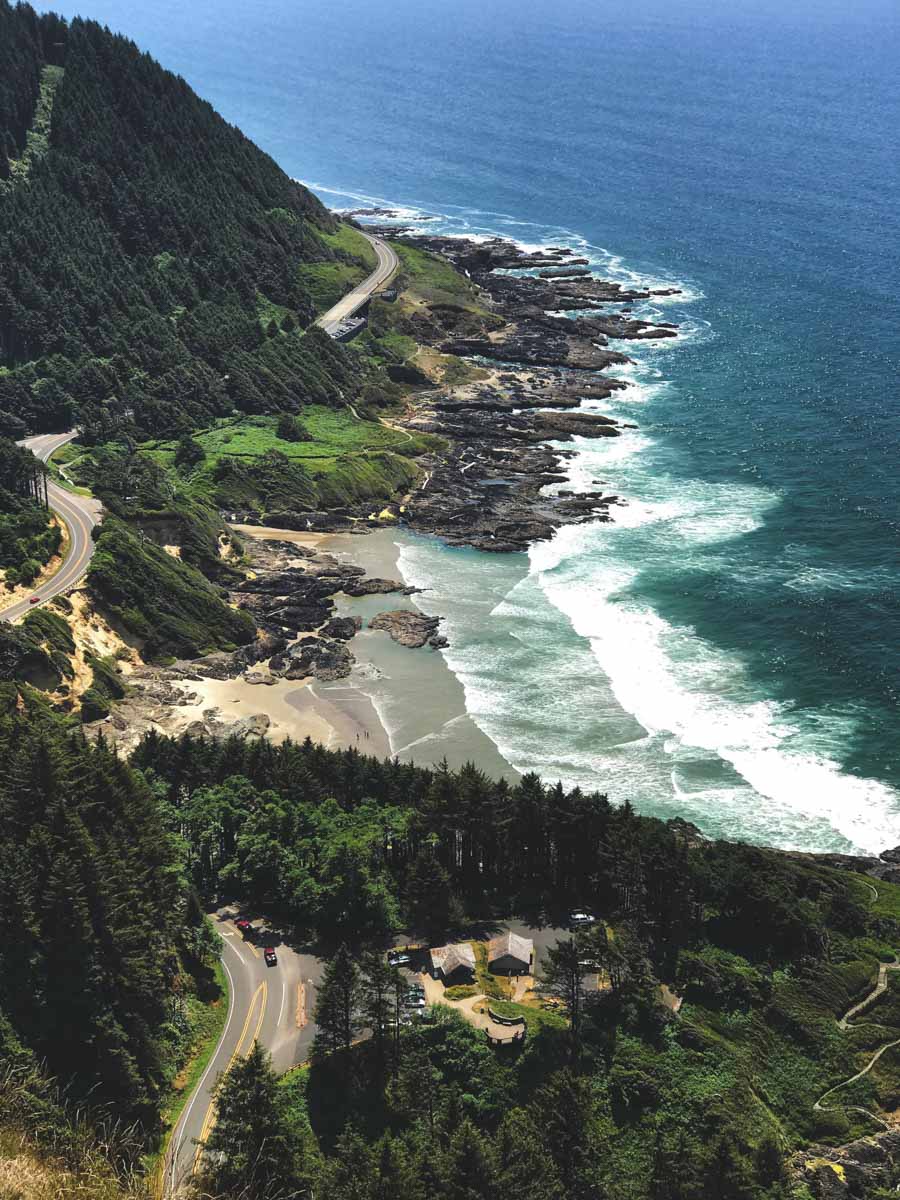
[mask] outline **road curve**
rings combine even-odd
[[[232,922],[238,911],[225,907],[211,917],[223,940],[222,962],[230,985],[229,1010],[222,1036],[211,1059],[172,1132],[165,1157],[163,1195],[172,1197],[191,1175],[199,1157],[201,1143],[207,1138],[214,1122],[214,1092],[219,1078],[239,1056],[245,1056],[257,1040],[270,1052],[275,1070],[281,1074],[308,1057],[315,1030],[311,1017],[315,1003],[315,989],[321,976],[321,965],[314,957],[293,951],[274,936],[257,932],[251,941],[243,937]],[[262,946],[272,944],[277,951],[277,966],[266,967]]]
[[[376,267],[372,274],[339,301],[330,309],[318,318],[315,324],[330,334],[343,321],[355,314],[370,297],[390,280],[399,268],[400,260],[391,246],[381,238],[361,230],[362,234],[375,250],[378,259]]]
[[[69,537],[69,547],[63,564],[51,578],[34,588],[31,594],[45,601],[70,589],[78,583],[86,571],[94,550],[92,530],[100,519],[102,509],[98,501],[71,493],[48,479],[48,495],[50,507],[67,525]],[[19,444],[30,450],[45,463],[54,451],[77,436],[77,430],[62,434],[42,434],[22,440]],[[1,610],[0,619],[14,621],[35,607],[26,599]]]

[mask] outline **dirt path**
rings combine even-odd
[[[823,1103],[833,1093],[855,1082],[866,1075],[885,1052],[895,1046],[900,1045],[900,1037],[881,1046],[861,1070],[847,1079],[842,1081],[824,1093],[813,1106],[814,1111],[853,1111],[862,1113],[881,1125],[886,1129],[890,1128],[887,1122],[880,1116],[860,1106],[839,1104],[827,1105]]]
[[[862,1113],[887,1129],[889,1125],[882,1117],[860,1106],[837,1104],[826,1105],[824,1101],[836,1092],[854,1083],[868,1074],[886,1051],[900,1044],[900,1036],[882,1045],[874,1053],[861,1070],[827,1090],[813,1105],[814,1111],[850,1111]],[[900,969],[900,959],[896,958],[890,963],[880,963],[874,987],[865,997],[850,1008],[837,1022],[839,1028],[843,1031],[864,1027],[887,1028],[876,1022],[861,1022],[857,1024],[850,1024],[853,1017],[867,1008],[886,991],[888,972]],[[872,893],[872,904],[877,903],[879,896],[877,888],[869,883],[864,884]]]
[[[850,1028],[858,1028],[862,1025],[871,1025],[875,1027],[884,1027],[875,1022],[864,1022],[859,1025],[850,1026],[850,1021],[856,1014],[864,1010],[880,996],[884,993],[887,987],[887,975],[889,971],[900,969],[900,961],[896,957],[892,963],[880,963],[876,983],[872,991],[859,1002],[850,1008],[846,1014],[839,1020],[838,1025],[843,1030]]]

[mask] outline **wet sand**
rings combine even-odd
[[[519,777],[491,740],[477,727],[466,711],[464,690],[439,651],[426,647],[411,650],[394,643],[386,632],[368,630],[368,620],[378,612],[416,608],[414,598],[397,593],[356,598],[336,596],[337,613],[362,617],[365,626],[349,645],[357,661],[350,678],[331,683],[318,681],[306,685],[280,680],[270,686],[247,684],[245,680],[191,682],[190,689],[209,697],[194,707],[195,716],[206,707],[217,705],[226,717],[264,712],[270,717],[272,739],[311,737],[327,746],[355,746],[366,753],[397,758],[429,767],[445,759],[453,769],[471,761],[491,776]],[[246,526],[233,527],[242,537],[287,541],[315,549],[361,566],[371,576],[399,579],[398,544],[404,533],[384,528],[366,535],[313,533]]]
[[[493,741],[484,734],[467,713],[463,687],[439,651],[428,647],[411,649],[398,645],[384,631],[368,630],[368,620],[379,612],[418,608],[413,597],[391,594],[354,598],[338,595],[335,602],[339,614],[361,616],[364,628],[349,645],[358,661],[349,682],[371,699],[388,734],[393,755],[403,761],[429,766],[446,760],[453,769],[470,762],[494,777],[519,778],[518,773],[502,756]],[[367,535],[334,534],[318,548],[364,567],[368,575],[400,579],[398,542],[406,536],[401,530],[381,529]],[[337,685],[316,685],[325,696]]]

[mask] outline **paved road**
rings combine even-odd
[[[79,582],[88,567],[94,548],[91,532],[101,515],[101,506],[98,501],[71,493],[54,483],[48,481],[48,493],[50,506],[68,527],[70,542],[69,549],[64,563],[51,579],[33,589],[32,594],[44,601],[66,591]],[[30,450],[43,461],[47,461],[53,452],[76,436],[76,430],[61,434],[44,434],[28,438],[19,443]],[[11,622],[34,608],[27,598],[1,611],[1,618]]]
[[[184,1109],[170,1139],[165,1165],[165,1195],[171,1195],[187,1180],[199,1156],[199,1145],[209,1134],[214,1122],[213,1094],[217,1080],[239,1056],[245,1056],[257,1040],[270,1051],[276,1072],[282,1073],[307,1059],[316,1029],[311,1020],[323,964],[313,957],[297,953],[273,938],[270,943],[260,929],[251,940],[245,939],[232,923],[239,910],[233,907],[219,910],[212,919],[224,942],[222,961],[230,986],[230,1006],[222,1038],[201,1080]],[[278,965],[266,967],[262,948],[269,943],[276,947]]]
[[[356,313],[371,296],[388,282],[399,268],[400,264],[397,254],[383,239],[362,231],[363,235],[375,250],[378,260],[376,268],[371,275],[345,296],[334,306],[316,320],[316,324],[327,332],[332,332],[340,323]]]

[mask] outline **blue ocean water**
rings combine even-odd
[[[84,13],[128,34],[187,80],[289,170],[337,206],[368,196],[440,217],[428,226],[453,232],[502,233],[528,244],[566,243],[586,252],[606,275],[679,284],[685,292],[664,305],[665,318],[683,324],[678,344],[634,348],[631,387],[603,409],[635,422],[639,429],[617,441],[583,442],[572,468],[575,481],[605,480],[625,501],[613,525],[566,529],[551,543],[509,560],[509,591],[489,612],[476,603],[480,555],[405,539],[402,564],[410,579],[434,588],[423,603],[447,614],[451,643],[448,660],[465,684],[469,709],[514,765],[631,798],[643,811],[686,815],[711,832],[800,847],[879,850],[900,841],[900,748],[897,735],[900,668],[900,72],[900,8],[895,1],[650,0],[629,12],[607,0],[453,0],[347,0],[339,6],[284,0],[124,3],[118,0],[65,0],[63,14]]]

